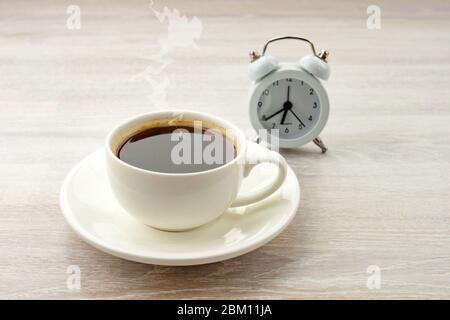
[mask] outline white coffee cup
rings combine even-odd
[[[262,154],[251,156],[247,154],[247,140],[242,131],[226,120],[204,113],[180,110],[148,113],[138,116],[125,121],[113,129],[108,135],[106,141],[106,160],[108,176],[113,193],[124,210],[146,225],[159,229],[170,231],[178,231],[190,229],[203,225],[217,218],[228,208],[248,205],[262,200],[270,195],[280,187],[286,178],[287,166],[286,162],[282,156],[276,152],[268,150]],[[226,129],[227,135],[232,132],[236,150],[236,155],[234,159],[218,167],[205,171],[189,173],[164,173],[146,170],[131,165],[119,159],[118,154],[120,147],[130,136],[151,126],[163,126],[171,121],[183,121],[187,122],[198,121]],[[248,175],[254,167],[261,163],[272,163],[278,167],[277,173],[274,179],[270,179],[259,188],[244,195],[238,195],[242,180]]]

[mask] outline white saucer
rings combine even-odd
[[[213,222],[193,230],[182,232],[169,232],[157,230],[140,223],[120,208],[110,189],[105,167],[104,150],[102,149],[88,156],[72,169],[66,178],[61,189],[60,200],[62,211],[67,221],[78,235],[87,242],[97,248],[112,255],[137,262],[161,265],[193,265],[215,262],[238,256],[251,251],[263,245],[275,237],[288,225],[295,215],[300,201],[300,187],[295,174],[290,167],[284,185],[275,193],[261,202],[245,207],[228,210]],[[245,179],[241,190],[250,190],[263,180],[268,179],[273,175],[274,166],[263,164],[255,168],[249,177]],[[264,148],[250,142],[248,148]]]

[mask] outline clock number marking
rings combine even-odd
[[[302,130],[303,126],[302,124],[299,124],[298,129],[301,130]]]
[[[312,89],[311,87],[309,90],[309,95],[313,95],[314,91],[313,87]]]
[[[274,82],[273,85],[274,86],[279,86],[279,81],[278,80]]]
[[[272,129],[275,129],[276,125],[276,123],[272,123]]]
[[[267,89],[265,90],[264,90],[263,94],[267,96],[269,95],[269,90]]]
[[[311,114],[308,119],[310,121],[314,120],[313,119]]]
[[[286,127],[284,132],[287,134],[288,132],[289,134],[289,129]]]
[[[287,78],[286,81],[288,82],[292,82],[292,78]]]
[[[313,107],[314,109],[317,108],[318,104],[317,106],[317,102],[314,102]]]
[[[258,103],[258,107],[261,107],[262,105],[262,101],[259,101]]]
[[[301,80],[301,86],[305,85],[304,84],[303,80]]]

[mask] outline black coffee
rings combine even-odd
[[[234,159],[236,152],[234,144],[217,129],[206,129],[189,126],[166,126],[146,129],[135,134],[123,143],[118,152],[118,157],[125,162],[136,167],[147,170],[165,173],[188,173],[206,171],[221,166]]]

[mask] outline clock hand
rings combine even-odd
[[[285,110],[280,123],[282,125],[286,124],[284,122],[286,118],[288,111],[292,108],[292,104],[289,100],[290,96],[290,86],[288,86],[287,89],[287,100],[284,104],[283,107]]]
[[[282,109],[281,109],[268,117],[267,116],[264,120],[266,121],[277,115],[285,110],[283,107]]]
[[[302,121],[292,110],[293,109],[289,109],[291,112],[295,117],[301,124],[303,127],[306,127]]]
[[[287,114],[287,113],[290,109],[285,108],[284,111],[280,124],[283,125],[284,125],[284,122],[286,118]]]

